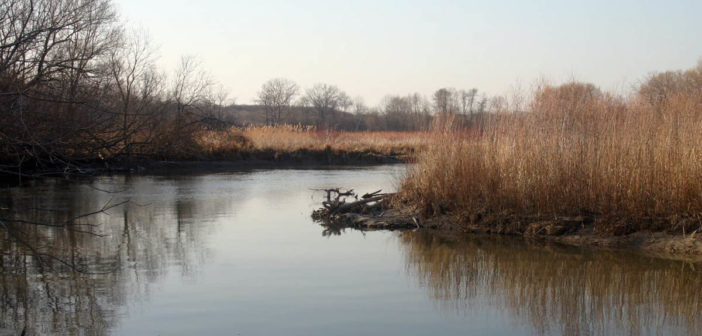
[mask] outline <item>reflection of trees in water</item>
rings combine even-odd
[[[702,329],[701,304],[702,272],[699,265],[643,257],[616,251],[580,251],[551,247],[537,247],[518,240],[504,238],[474,237],[459,241],[444,238],[428,233],[408,232],[400,235],[399,239],[404,247],[408,271],[430,290],[431,296],[444,308],[463,313],[481,309],[481,305],[505,310],[520,321],[527,322],[539,334],[549,333],[573,335],[592,334],[693,334]]]
[[[0,207],[19,209],[11,215],[6,209],[0,216],[6,217],[13,216],[28,220],[56,223],[100,208],[114,197],[113,202],[129,197],[133,200],[127,205],[109,210],[109,214],[100,214],[80,220],[82,224],[99,223],[98,231],[107,237],[97,237],[63,229],[23,225],[12,225],[13,232],[38,250],[85,267],[89,274],[76,273],[52,259],[44,259],[41,263],[27,247],[14,240],[4,231],[0,231],[0,305],[0,328],[8,328],[20,331],[26,328],[30,334],[106,334],[118,324],[119,312],[124,310],[128,300],[138,300],[148,295],[152,284],[171,270],[190,276],[206,258],[206,250],[202,245],[206,232],[202,223],[213,210],[217,213],[230,212],[233,204],[230,200],[203,201],[183,196],[177,181],[156,181],[141,177],[138,182],[141,187],[151,192],[151,198],[141,199],[138,193],[131,195],[105,193],[88,187],[54,180],[30,188],[12,189],[0,199]],[[105,179],[112,184],[135,184],[124,177]],[[55,211],[50,209],[66,209],[66,211]]]

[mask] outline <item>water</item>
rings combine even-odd
[[[58,222],[129,199],[128,203],[78,221],[82,230],[94,230],[105,237],[29,225],[9,225],[13,235],[40,252],[51,251],[54,258],[44,254],[42,264],[4,230],[0,231],[2,256],[0,286],[1,313],[0,327],[37,334],[134,335],[443,335],[487,334],[494,335],[570,334],[623,335],[694,334],[702,329],[701,307],[702,265],[656,259],[628,253],[542,246],[511,238],[476,236],[457,239],[423,232],[369,232],[347,231],[339,235],[327,234],[309,218],[311,210],[318,206],[323,194],[313,189],[338,186],[352,187],[359,191],[392,190],[404,167],[398,165],[337,170],[275,170],[166,176],[113,176],[79,183],[54,180],[11,190],[0,197],[0,211],[0,217],[15,217],[35,221]],[[69,271],[61,261],[78,265],[83,274]]]

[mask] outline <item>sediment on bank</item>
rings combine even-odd
[[[152,172],[175,170],[210,170],[233,169],[296,167],[305,167],[369,165],[404,163],[413,162],[415,149],[409,148],[405,150],[394,150],[383,152],[370,150],[356,151],[333,150],[329,149],[317,150],[303,149],[287,152],[272,150],[259,150],[235,153],[211,155],[201,155],[170,157],[140,158],[104,160],[85,160],[72,162],[69,166],[44,164],[40,166],[26,166],[21,169],[13,167],[0,172],[0,178],[9,179],[15,179],[19,176],[24,178],[71,175],[77,176],[110,173],[129,173]]]
[[[322,167],[365,166],[388,164],[398,164],[411,162],[412,157],[403,155],[386,155],[372,152],[364,153],[351,153],[341,152],[333,153],[299,151],[292,153],[286,153],[270,152],[248,155],[234,159],[230,158],[219,158],[184,160],[172,160],[144,161],[127,166],[113,166],[108,172],[148,172],[163,173],[183,171],[217,171],[247,169],[305,168]]]
[[[633,250],[650,255],[666,258],[702,260],[702,237],[696,233],[700,223],[697,218],[687,217],[665,218],[641,218],[638,223],[614,218],[605,218],[597,215],[552,217],[539,215],[521,216],[506,211],[499,213],[447,214],[425,217],[417,210],[409,207],[399,207],[393,201],[397,194],[366,194],[359,197],[353,190],[345,191],[336,188],[325,190],[328,199],[323,202],[323,207],[313,212],[312,217],[324,227],[323,235],[339,234],[346,229],[355,229],[364,231],[385,230],[420,230],[433,231],[456,237],[467,234],[479,234],[521,236],[526,239],[575,246]]]

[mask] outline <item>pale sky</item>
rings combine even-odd
[[[419,92],[428,96],[440,87],[473,88],[492,94],[508,94],[516,88],[527,88],[541,77],[556,83],[572,79],[591,82],[607,90],[626,91],[648,74],[659,71],[693,68],[702,55],[702,0],[646,1],[642,0],[534,1],[364,0],[331,1],[258,0],[240,1],[208,0],[116,0],[117,8],[129,27],[141,27],[148,31],[153,43],[159,47],[159,64],[166,70],[174,69],[182,54],[197,56],[206,71],[241,103],[252,103],[262,83],[271,78],[283,77],[296,81],[303,89],[322,82],[336,85],[352,97],[362,96],[369,105],[376,105],[384,95]]]

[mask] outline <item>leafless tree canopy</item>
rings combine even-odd
[[[109,67],[110,53],[119,46],[120,32],[110,1],[104,0],[60,0],[46,1],[13,0],[0,3],[0,116],[3,120],[0,128],[1,150],[15,161],[35,160],[66,163],[69,149],[81,147],[96,153],[110,146],[117,140],[113,136],[99,137],[109,133],[114,123],[114,116],[103,103],[109,94]]]
[[[303,100],[305,104],[311,107],[317,112],[319,117],[318,122],[319,126],[330,126],[330,122],[336,112],[350,107],[351,103],[347,94],[334,85],[319,83],[307,90]]]
[[[48,168],[75,169],[80,161],[101,161],[105,159],[172,151],[183,146],[183,141],[193,129],[187,127],[207,113],[203,109],[209,106],[211,82],[202,72],[194,58],[184,57],[167,90],[165,77],[156,69],[154,51],[144,33],[125,32],[117,19],[111,0],[9,0],[0,3],[0,170],[5,173],[13,171],[21,174],[21,168]],[[166,134],[184,131],[175,138]]]
[[[296,83],[290,80],[282,78],[275,78],[264,83],[258,94],[258,103],[264,108],[266,119],[266,124],[272,125],[281,123],[283,114],[287,112],[290,108],[296,95],[298,94],[299,89]]]

